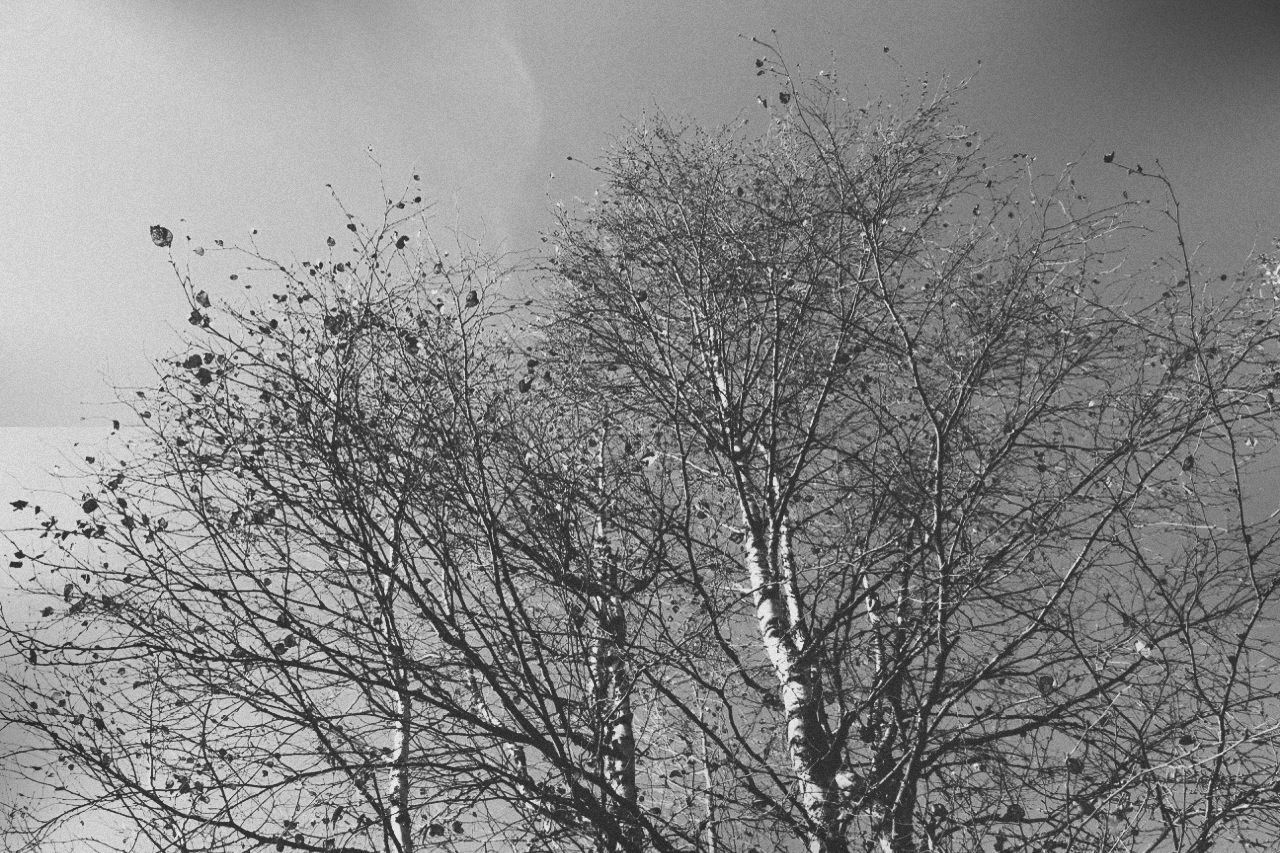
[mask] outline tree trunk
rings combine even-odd
[[[784,522],[776,527],[760,518],[760,514],[747,509],[743,515],[750,532],[744,541],[759,629],[763,643],[781,687],[781,697],[786,720],[788,749],[808,827],[810,853],[846,853],[848,846],[840,816],[839,792],[835,780],[841,756],[820,709],[820,676],[806,657],[807,632],[790,568],[789,533]]]
[[[875,832],[876,842],[881,853],[916,853],[917,847],[914,824],[915,794],[913,789],[904,789],[899,791],[895,801],[886,807]]]
[[[396,564],[396,546],[392,543],[383,547],[384,571],[379,573],[378,586],[386,634],[384,638],[388,648],[383,652],[383,661],[395,680],[396,698],[396,714],[391,751],[388,797],[393,814],[393,836],[396,853],[413,853],[414,847],[412,816],[410,806],[413,708],[409,678],[406,672],[404,650],[396,623],[394,604],[396,593],[394,575]]]
[[[719,832],[718,822],[719,816],[716,801],[715,778],[707,735],[704,728],[701,736],[703,781],[705,786],[706,800],[706,808],[705,853],[720,853]],[[705,705],[699,716],[699,722],[705,724]]]
[[[600,592],[594,603],[598,620],[592,667],[598,718],[602,740],[599,764],[604,786],[604,805],[616,834],[606,840],[605,848],[610,853],[640,853],[643,846],[643,834],[639,819],[635,747],[630,677],[623,655],[627,640],[626,617],[617,593],[618,575],[615,556],[608,538],[602,510],[596,525],[596,571]]]
[[[409,802],[411,782],[410,778],[412,706],[407,683],[398,684],[399,694],[397,701],[398,714],[395,750],[392,761],[391,799],[395,816],[397,847],[398,853],[413,853],[413,828]]]

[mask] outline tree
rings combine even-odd
[[[1209,849],[1228,828],[1274,844],[1277,779],[1271,766],[1277,685],[1267,666],[1277,584],[1274,524],[1249,473],[1274,435],[1276,279],[1199,282],[1184,247],[1170,272],[1126,275],[1124,233],[1139,223],[1137,204],[1086,210],[1069,174],[1047,185],[989,165],[973,134],[948,123],[945,97],[904,117],[851,108],[837,90],[798,90],[787,83],[764,136],[682,127],[660,118],[633,129],[599,166],[610,190],[594,208],[564,216],[557,237],[565,345],[585,352],[593,384],[645,422],[665,425],[673,493],[713,500],[732,544],[687,531],[688,568],[729,564],[739,586],[696,585],[713,634],[744,646],[754,616],[751,659],[773,676],[752,682],[747,665],[732,673],[744,693],[724,710],[768,717],[751,758],[729,750],[743,779],[776,774],[769,806],[790,815],[813,851],[845,851],[851,834],[886,851],[1009,849]],[[790,760],[756,763],[771,748]]]
[[[186,351],[163,363],[159,386],[131,403],[147,432],[118,466],[103,461],[97,482],[80,499],[82,515],[68,524],[29,504],[47,550],[18,557],[48,571],[36,579],[54,596],[41,625],[9,625],[6,640],[28,665],[10,681],[7,719],[43,749],[47,763],[31,767],[54,785],[61,818],[100,809],[131,824],[131,849],[413,850],[424,846],[582,845],[581,837],[602,838],[610,849],[633,846],[641,822],[626,786],[634,764],[625,727],[625,673],[617,649],[626,644],[599,498],[603,459],[573,463],[580,417],[529,394],[526,361],[505,348],[513,308],[493,302],[494,265],[476,256],[454,263],[432,245],[411,245],[403,230],[418,220],[403,214],[355,236],[349,261],[331,237],[329,257],[290,268],[256,254],[251,259],[274,290],[256,306],[220,308],[176,266],[190,299],[192,338]]]
[[[574,851],[927,850],[1208,850],[1229,833],[1265,845],[1278,835],[1277,687],[1270,665],[1277,532],[1253,471],[1271,445],[1280,312],[1273,270],[1208,282],[1187,255],[1132,275],[1140,205],[1088,209],[1069,176],[1048,182],[987,161],[978,137],[950,122],[946,97],[905,113],[850,107],[837,90],[785,76],[763,135],[741,125],[709,133],[658,117],[634,127],[605,155],[600,203],[561,216],[541,305],[512,298],[518,277],[476,251],[453,259],[422,233],[408,197],[320,259],[289,266],[248,250],[257,303],[215,299],[174,261],[190,304],[191,340],[130,403],[145,430],[119,462],[102,461],[71,522],[27,503],[41,547],[15,543],[49,605],[5,625],[4,720],[26,743],[18,764],[48,791],[29,839],[52,841],[80,815],[109,813],[129,838],[99,840],[104,849],[412,851],[429,847]]]

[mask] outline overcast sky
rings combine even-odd
[[[1273,2],[951,0],[944,2],[629,0],[410,2],[68,2],[3,0],[0,17],[0,427],[107,423],[110,385],[146,382],[148,360],[169,351],[187,316],[165,252],[150,243],[147,226],[163,222],[176,232],[180,250],[218,238],[242,240],[255,227],[264,246],[283,255],[311,253],[344,222],[324,189],[331,182],[355,213],[380,214],[380,179],[397,189],[419,171],[442,224],[458,220],[512,250],[535,246],[552,201],[590,191],[592,172],[565,160],[567,154],[589,158],[629,119],[654,106],[717,123],[756,110],[755,46],[738,34],[767,36],[774,27],[787,56],[807,73],[835,66],[854,93],[894,95],[927,77],[976,75],[958,116],[1011,151],[1027,151],[1046,171],[1083,157],[1081,179],[1101,196],[1119,193],[1124,177],[1101,169],[1100,154],[1113,149],[1137,163],[1161,160],[1182,194],[1192,239],[1238,254],[1280,232],[1280,4]]]

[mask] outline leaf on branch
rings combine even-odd
[[[169,247],[172,242],[173,236],[171,231],[165,227],[159,224],[150,226],[150,235],[153,243],[159,247]]]

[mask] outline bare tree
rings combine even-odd
[[[221,306],[176,266],[191,303],[190,348],[163,364],[158,388],[140,391],[132,404],[145,429],[118,465],[104,461],[76,519],[57,519],[31,503],[42,552],[18,555],[41,572],[32,580],[51,597],[34,625],[15,620],[4,633],[17,665],[6,679],[5,719],[33,749],[23,760],[51,792],[44,808],[49,833],[81,814],[111,815],[128,825],[130,849],[411,851],[422,847],[637,850],[671,848],[637,809],[626,615],[621,599],[652,555],[622,546],[614,520],[616,483],[598,437],[604,424],[529,391],[536,376],[512,342],[517,308],[497,302],[495,264],[475,256],[456,262],[407,233],[420,221],[402,215],[355,234],[350,254],[330,238],[328,257],[288,268],[251,250],[246,280],[271,289],[255,306]],[[103,838],[104,849],[121,849],[122,839]]]
[[[835,88],[796,87],[787,76],[763,136],[750,137],[743,126],[710,132],[657,117],[629,131],[597,166],[608,186],[597,205],[564,215],[556,239],[563,346],[584,351],[594,385],[636,417],[662,426],[675,492],[700,501],[715,530],[687,530],[688,576],[730,564],[737,582],[692,585],[732,668],[690,672],[697,683],[738,682],[722,712],[758,720],[744,743],[717,741],[750,795],[790,822],[813,851],[845,851],[854,837],[882,850],[1206,850],[1229,828],[1263,844],[1274,840],[1276,686],[1264,640],[1274,631],[1275,527],[1252,470],[1272,443],[1277,321],[1275,278],[1199,279],[1178,232],[1174,261],[1135,276],[1139,203],[1086,210],[1069,174],[1049,180],[989,162],[975,134],[950,123],[945,95],[909,113],[853,108]],[[709,739],[720,731],[691,716]]]

